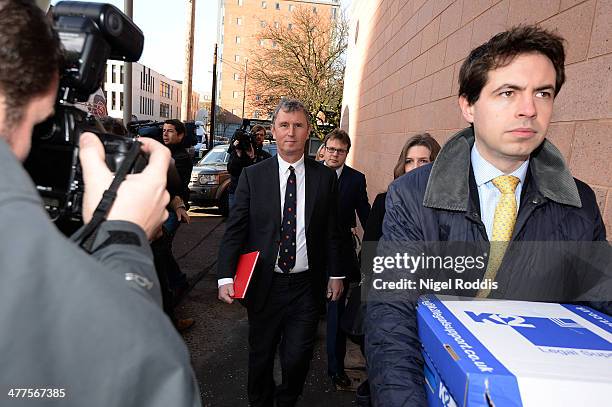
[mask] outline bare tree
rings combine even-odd
[[[258,37],[262,46],[249,66],[249,97],[252,107],[271,114],[281,97],[294,97],[303,101],[313,117],[311,124],[317,136],[322,137],[321,125],[325,124],[337,127],[340,119],[345,61],[345,53],[347,46],[348,25],[344,16],[340,14],[335,18],[323,13],[318,14],[311,8],[297,6],[288,24],[269,25],[259,33]]]

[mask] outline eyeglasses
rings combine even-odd
[[[331,154],[338,153],[339,155],[343,155],[347,153],[349,151],[346,149],[339,149],[332,147],[328,147],[326,146],[325,148],[327,152]]]

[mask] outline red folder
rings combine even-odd
[[[238,299],[243,299],[245,296],[260,252],[258,251],[254,251],[240,256],[237,266],[236,273],[234,279],[234,294],[233,298]]]

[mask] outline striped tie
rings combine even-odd
[[[520,180],[514,176],[503,175],[497,177],[491,181],[501,192],[501,196],[496,206],[494,214],[493,229],[491,239],[489,262],[483,279],[494,280],[502,261],[512,236],[517,216],[517,204],[515,194],[516,188]],[[478,292],[477,297],[484,298],[490,294],[490,289],[483,289]]]
[[[295,265],[296,259],[296,232],[297,218],[296,214],[297,206],[297,190],[295,169],[291,165],[289,168],[290,174],[287,181],[283,213],[283,218],[281,228],[281,235],[278,260],[278,267],[285,273],[289,273]]]

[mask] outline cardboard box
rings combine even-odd
[[[455,401],[442,380],[439,373],[428,355],[425,352],[423,355],[425,364],[424,365],[424,369],[425,387],[427,395],[428,407],[458,407]]]
[[[466,299],[428,295],[420,298],[417,312],[419,332],[428,369],[437,374],[457,406],[594,406],[612,405],[612,318],[587,307],[562,304]]]

